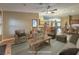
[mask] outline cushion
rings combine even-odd
[[[63,49],[73,48],[77,48],[75,47],[77,46],[72,43],[68,42],[67,45],[66,43]]]
[[[70,48],[66,49],[59,53],[59,55],[76,55],[78,53],[79,49],[75,48]]]
[[[78,38],[79,38],[77,34],[73,34],[70,38],[70,42],[76,45]]]
[[[64,43],[67,43],[67,36],[63,35],[57,35],[56,38],[56,40]]]
[[[18,37],[26,36],[26,35],[25,31],[20,30],[16,30],[15,33]]]
[[[26,36],[26,33],[21,33],[21,36]]]
[[[79,55],[79,51],[78,50],[77,55]]]

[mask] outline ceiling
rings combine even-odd
[[[79,3],[25,3],[27,4],[21,3],[4,3],[6,4],[0,3],[0,8],[1,8],[5,11],[11,11],[22,12],[26,12],[39,13],[42,15],[47,15],[60,16],[74,15],[78,15],[79,13]],[[58,10],[54,12],[56,13],[48,14],[43,13],[47,10],[47,6],[50,6],[50,10],[56,9]]]

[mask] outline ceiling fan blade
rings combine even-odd
[[[59,9],[52,9],[54,10],[49,10],[52,11],[57,11]]]
[[[54,13],[56,12],[52,12],[50,13]]]
[[[53,11],[57,11],[57,9],[53,9]]]

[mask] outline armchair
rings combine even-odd
[[[26,38],[26,34],[24,30],[16,30],[15,33],[14,38],[15,36],[15,44],[17,44],[21,43],[26,42],[27,36]]]

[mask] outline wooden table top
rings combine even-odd
[[[30,45],[34,45],[45,41],[48,40],[52,39],[50,38],[52,37],[47,37],[43,39],[41,39],[37,40],[39,39],[35,40],[33,38],[29,40]]]
[[[7,39],[7,38],[2,40],[1,39],[0,44],[13,44],[15,40],[14,38],[9,38]]]

